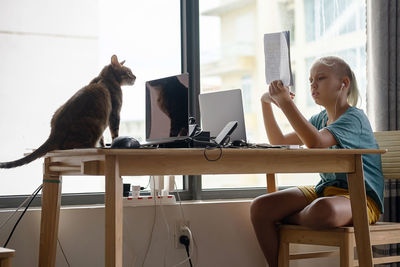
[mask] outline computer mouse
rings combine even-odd
[[[236,140],[232,141],[232,146],[239,147],[243,147],[248,145],[246,141],[239,139],[241,140]]]
[[[140,143],[135,138],[128,136],[120,136],[116,138],[112,141],[111,148],[140,148]]]

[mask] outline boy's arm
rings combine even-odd
[[[289,93],[288,88],[283,86],[282,82],[278,81],[274,81],[270,86],[269,90],[272,98],[275,103],[279,106],[287,118],[289,122],[295,131],[298,137],[304,145],[305,144],[308,148],[323,148],[330,147],[338,143],[337,142],[333,135],[325,128],[318,131],[301,113],[291,98]]]
[[[301,145],[303,144],[295,132],[290,133],[285,135],[282,134],[282,132],[279,127],[274,116],[271,104],[262,100],[262,109],[264,121],[264,124],[268,138],[270,144],[276,145],[295,144]]]
[[[319,131],[308,121],[304,117],[300,112],[294,103],[290,98],[288,101],[282,102],[280,103],[280,107],[284,114],[302,142],[309,148],[323,148],[330,147],[337,144],[337,142],[333,135],[325,128]]]

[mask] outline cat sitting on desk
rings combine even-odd
[[[103,133],[107,126],[109,126],[112,138],[117,138],[119,133],[120,113],[122,102],[122,93],[121,86],[126,85],[133,85],[136,78],[128,67],[123,66],[124,61],[120,63],[116,55],[111,56],[111,64],[105,66],[98,76],[92,80],[89,84],[78,91],[63,105],[54,114],[51,121],[51,132],[47,140],[37,149],[32,153],[20,159],[13,161],[0,163],[0,168],[14,168],[28,163],[44,155],[50,151],[60,149],[87,148],[92,148],[99,142],[104,147]]]

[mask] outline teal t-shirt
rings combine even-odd
[[[328,118],[326,110],[324,110],[310,118],[309,122],[319,130],[325,128],[330,131],[335,138],[338,144],[332,147],[338,149],[377,149],[378,145],[373,134],[368,118],[362,110],[355,107],[351,107],[332,124],[326,125]],[[381,158],[379,154],[366,154],[362,155],[366,193],[369,197],[373,199],[383,214],[383,199],[384,183],[381,165]],[[347,177],[347,173],[320,173],[321,179],[315,187],[317,194],[321,195],[325,187],[330,186],[348,189]]]

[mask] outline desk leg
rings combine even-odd
[[[55,267],[56,257],[57,242],[58,234],[59,218],[61,199],[61,189],[62,181],[61,176],[49,174],[48,169],[49,159],[45,159],[45,163],[43,179],[42,198],[41,224],[40,233],[39,260],[39,267]]]
[[[8,258],[4,259],[0,259],[0,267],[12,267],[12,265],[11,258]]]
[[[355,163],[356,169],[354,173],[348,173],[348,180],[350,197],[352,210],[353,222],[355,232],[356,246],[358,255],[359,265],[364,267],[373,266],[372,259],[372,252],[370,240],[369,225],[368,220],[366,198],[364,179],[363,172],[362,159],[362,155],[355,155]]]
[[[275,175],[274,173],[269,173],[265,176],[267,176],[267,193],[269,193],[276,192],[277,190]]]
[[[106,189],[105,196],[105,267],[122,267],[122,248],[123,210],[122,179],[119,174],[118,158],[115,156],[106,156],[105,163],[105,185]]]

